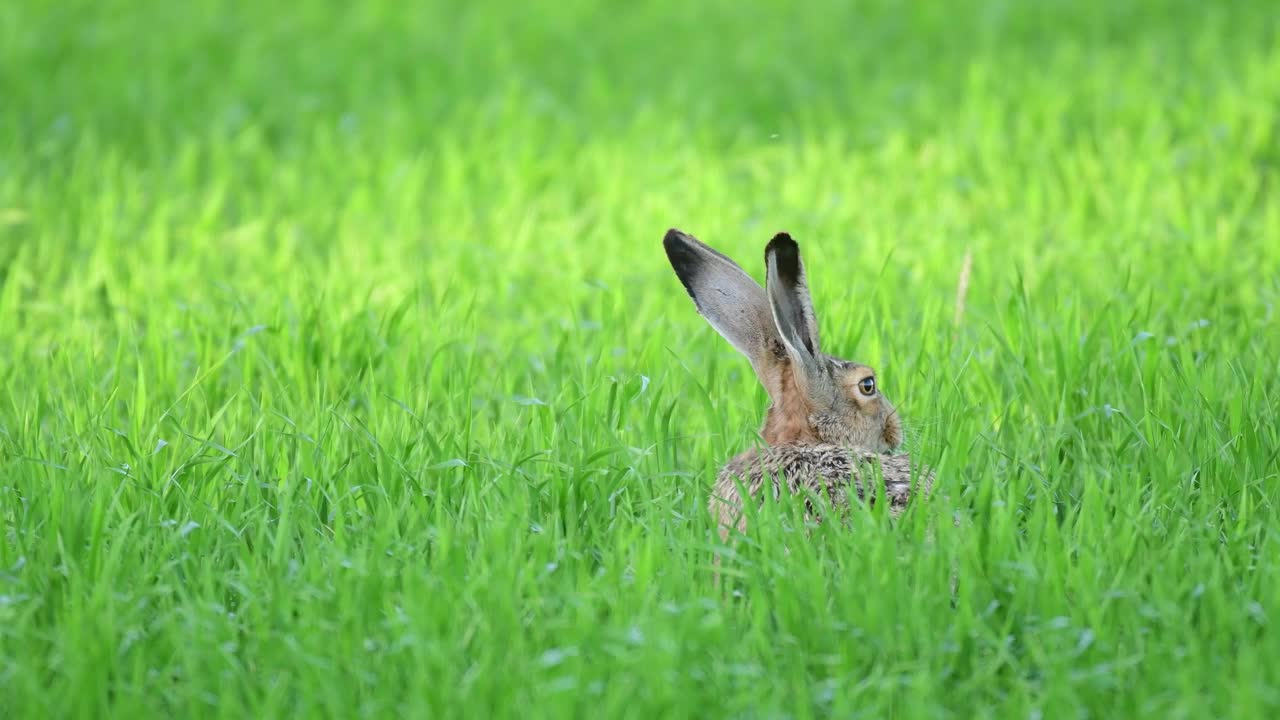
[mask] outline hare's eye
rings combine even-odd
[[[868,396],[874,395],[876,391],[876,385],[874,377],[868,377],[861,380],[858,384],[858,386],[863,395]]]

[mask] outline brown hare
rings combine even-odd
[[[878,463],[891,516],[901,515],[912,493],[910,456],[891,453],[902,445],[903,429],[896,411],[880,389],[873,368],[826,354],[821,351],[818,325],[797,243],[787,233],[778,233],[765,248],[766,282],[762,289],[736,262],[682,231],[671,229],[664,236],[664,247],[672,267],[700,313],[716,331],[747,357],[771,401],[761,432],[765,448],[748,450],[732,458],[719,472],[710,505],[724,542],[732,530],[746,532],[746,518],[738,488],[740,483],[756,502],[763,486],[777,498],[782,492],[823,495],[841,512],[851,508],[851,495],[870,504],[876,497],[873,465]],[[933,475],[926,471],[916,483],[925,494],[932,490]],[[807,509],[817,522],[812,504],[806,502]]]

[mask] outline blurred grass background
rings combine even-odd
[[[1124,2],[594,3],[444,3],[42,2],[0,6],[0,675],[6,716],[543,715],[795,717],[1269,716],[1277,706],[1276,421],[1280,239],[1280,17],[1269,2]],[[894,526],[875,512],[802,545],[786,507],[727,562],[740,598],[726,601],[710,583],[713,532],[704,505],[716,464],[751,441],[766,402],[745,362],[696,316],[659,247],[669,226],[693,232],[761,277],[763,243],[784,228],[802,243],[828,349],[874,365],[907,420],[911,450],[941,471],[948,497]],[[957,280],[966,252],[974,259],[963,318],[953,324]],[[955,511],[967,524],[924,544],[923,526]],[[953,564],[962,578],[954,607],[946,583]]]

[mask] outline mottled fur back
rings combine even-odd
[[[760,502],[760,491],[767,487],[775,499],[781,497],[783,490],[791,494],[811,492],[826,499],[840,512],[848,511],[855,499],[874,504],[877,494],[867,484],[875,475],[874,464],[879,464],[891,515],[896,518],[903,512],[911,496],[911,461],[908,455],[887,455],[829,444],[775,446],[747,451],[733,458],[718,473],[716,487],[710,502],[710,509],[718,521],[722,540],[727,540],[731,527],[745,534],[746,520],[739,491],[739,482],[753,501]],[[932,473],[921,471],[918,475],[918,491],[926,495],[932,491]],[[806,499],[806,515],[812,519],[821,522],[810,501]]]
[[[732,528],[745,533],[744,498],[739,497],[738,482],[745,486],[748,501],[760,501],[764,489],[779,498],[783,493],[824,495],[837,514],[844,515],[859,501],[873,503],[877,494],[867,487],[878,463],[891,516],[901,515],[912,494],[912,465],[908,456],[894,453],[903,441],[902,423],[892,403],[882,393],[873,367],[823,352],[816,313],[798,243],[785,232],[777,233],[765,247],[765,286],[760,285],[733,260],[686,233],[672,227],[662,240],[673,269],[702,316],[748,359],[771,401],[759,436],[767,447],[738,454],[720,471],[710,507],[719,524],[721,537],[727,541]],[[920,471],[916,493],[927,495],[932,492],[933,474]],[[808,517],[821,521],[812,502],[807,500]]]

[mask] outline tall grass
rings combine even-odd
[[[0,5],[0,713],[7,717],[1127,717],[1271,717],[1280,706],[1279,498],[1280,18],[1268,2],[830,3],[435,3],[128,3],[20,2]],[[942,496],[893,523],[878,510],[808,532],[792,504],[766,505],[750,539],[724,557],[728,594],[711,582],[717,539],[705,506],[716,465],[751,442],[767,401],[745,362],[698,317],[663,256],[659,238],[672,225],[697,234],[761,277],[765,241],[784,228],[801,242],[828,349],[873,365],[908,424],[911,452],[938,469]],[[967,253],[973,265],[958,323],[956,286]]]

